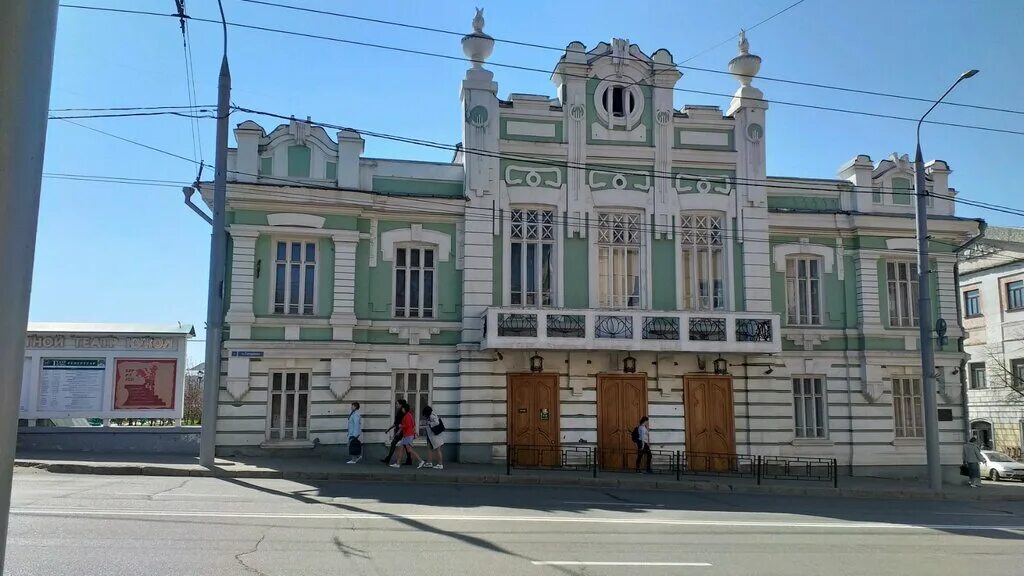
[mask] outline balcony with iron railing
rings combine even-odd
[[[484,316],[484,333],[480,349],[545,349],[584,350],[595,349],[641,351],[680,351],[734,353],[781,353],[780,317],[773,313],[718,311],[680,311],[528,308],[512,307],[494,307],[487,310]]]

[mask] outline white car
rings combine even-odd
[[[980,464],[980,472],[982,477],[986,477],[994,481],[998,481],[1004,479],[1018,479],[1024,481],[1024,463],[1018,462],[1014,460],[1005,454],[995,451],[981,451],[982,457]]]

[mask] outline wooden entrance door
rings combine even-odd
[[[597,405],[597,420],[599,460],[604,469],[631,469],[635,466],[636,447],[632,440],[631,431],[647,413],[647,384],[645,375],[629,375],[610,374],[598,376]]]
[[[511,449],[515,451],[514,463],[526,466],[557,466],[561,461],[559,413],[558,380],[557,374],[514,374],[508,376],[508,439]]]
[[[684,405],[685,413],[686,460],[689,469],[697,471],[725,471],[735,465],[735,458],[724,456],[735,454],[735,429],[732,384],[731,376],[692,375],[684,377],[685,401]]]

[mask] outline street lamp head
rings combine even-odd
[[[971,69],[961,74],[960,79],[961,80],[967,79],[972,77],[979,73],[979,70],[975,69]]]

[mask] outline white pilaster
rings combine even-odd
[[[251,335],[251,328],[255,320],[253,308],[253,290],[255,275],[255,248],[258,232],[251,230],[244,230],[232,229],[230,232],[233,244],[231,274],[231,287],[229,308],[225,316],[225,321],[230,328],[230,339],[249,339]],[[270,274],[273,268],[268,265],[266,270],[260,272]]]
[[[354,231],[333,232],[332,237],[334,244],[334,264],[333,307],[330,319],[334,340],[351,340],[353,327],[356,320],[354,310],[354,293],[356,266],[356,250],[359,239],[359,233]]]

